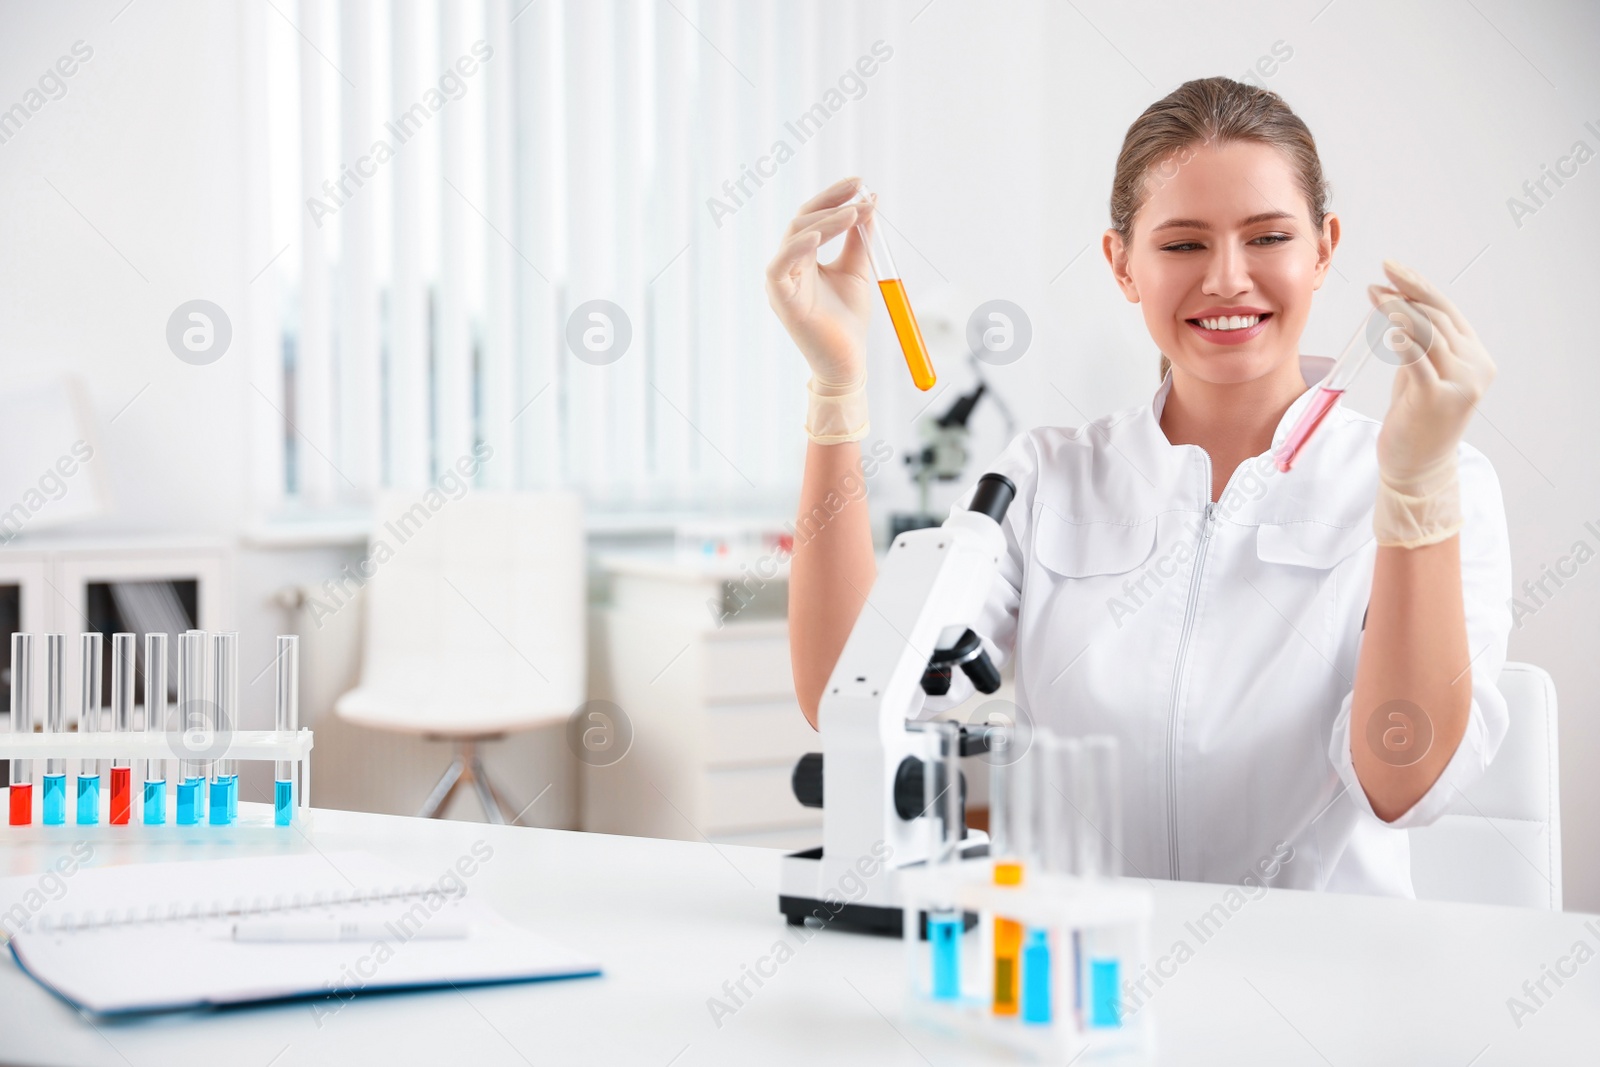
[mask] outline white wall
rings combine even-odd
[[[1316,134],[1346,235],[1303,342],[1306,352],[1332,353],[1359,318],[1383,256],[1392,256],[1445,283],[1498,361],[1501,374],[1468,435],[1499,470],[1510,513],[1517,580],[1534,579],[1581,539],[1600,549],[1600,484],[1579,434],[1600,379],[1584,314],[1600,280],[1600,162],[1589,163],[1518,229],[1505,202],[1581,139],[1600,151],[1600,69],[1600,11],[1590,4],[1381,4],[1371,0],[1297,4],[987,4],[903,0],[887,39],[895,50],[852,119],[891,128],[888,171],[870,174],[904,239],[897,252],[914,298],[947,283],[975,299],[1010,298],[1033,316],[1035,348],[1015,365],[988,371],[1025,425],[1078,422],[1148,397],[1157,356],[1137,310],[1115,290],[1098,249],[1116,154],[1126,127],[1144,107],[1189,77],[1242,73],[1281,41],[1294,53],[1268,77]],[[0,379],[44,367],[73,369],[88,381],[116,511],[99,529],[237,534],[244,526],[245,415],[257,398],[245,377],[245,350],[206,368],[180,364],[163,343],[165,319],[179,302],[202,296],[243,314],[256,264],[245,262],[240,22],[233,4],[104,2],[0,5],[0,107],[8,107],[79,38],[96,54],[0,153]],[[1600,783],[1586,766],[1599,756],[1600,566],[1586,565],[1513,635],[1510,655],[1548,668],[1560,690],[1566,891],[1569,908],[1600,910]],[[913,417],[926,401],[887,356],[874,377],[874,425],[906,448],[916,440]],[[869,42],[842,41],[816,57],[816,85],[828,84]],[[912,503],[910,489],[892,468],[877,478],[878,514]],[[1004,444],[996,413],[980,410],[974,467]],[[1382,414],[1387,377],[1375,368],[1355,405]],[[334,570],[340,557],[331,549],[293,564],[314,582]]]

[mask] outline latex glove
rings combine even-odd
[[[1383,263],[1394,287],[1369,286],[1369,296],[1377,306],[1401,296],[1426,316],[1427,324],[1414,324],[1404,315],[1395,320],[1415,357],[1400,365],[1395,376],[1389,410],[1382,425],[1377,446],[1380,481],[1373,526],[1379,544],[1415,547],[1447,539],[1462,527],[1456,452],[1470,417],[1495,376],[1496,366],[1461,312],[1436,286],[1392,260]]]
[[[812,371],[806,429],[812,439],[825,444],[861,439],[867,432],[865,345],[873,298],[878,294],[866,248],[856,227],[870,218],[875,205],[851,203],[861,179],[853,177],[841,180],[802,205],[787,230],[779,251],[767,268],[765,286],[770,305],[804,355]],[[845,232],[844,249],[832,263],[819,264],[816,252],[820,245]]]

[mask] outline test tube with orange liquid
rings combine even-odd
[[[867,222],[856,227],[865,246],[898,340],[903,352],[914,383],[920,390],[928,391],[937,381],[929,354],[909,301],[903,281],[895,264],[875,211]],[[854,201],[872,204],[874,197],[864,184],[859,186]]]

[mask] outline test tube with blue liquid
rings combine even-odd
[[[1016,815],[1013,831],[1019,852],[1024,854],[1045,873],[1068,873],[1066,838],[1067,829],[1066,804],[1060,788],[1062,743],[1052,731],[1042,728],[1035,730],[1030,748],[1018,756],[1014,786],[1028,801],[1015,803]],[[1019,1013],[1023,1023],[1041,1025],[1056,1022],[1054,945],[1049,929],[1029,925],[1022,930],[1018,964],[1021,978]]]
[[[1080,875],[1090,878],[1113,877],[1120,873],[1121,804],[1117,741],[1111,736],[1091,736],[1083,739],[1077,755],[1073,786],[1075,808],[1081,813],[1076,853]],[[1122,1027],[1121,960],[1127,947],[1115,930],[1093,928],[1082,931],[1079,942],[1082,986],[1087,993],[1086,1024],[1091,1029],[1114,1029]]]
[[[959,762],[960,726],[953,722],[930,723],[935,755],[925,763],[923,819],[928,831],[927,868],[931,873],[949,872],[958,861],[962,831],[961,792]],[[961,993],[961,940],[965,930],[963,911],[952,902],[928,909],[926,921],[926,936],[930,946],[931,970],[931,997],[936,1000],[959,1001]]]
[[[237,632],[212,633],[213,683],[211,707],[213,743],[222,744],[230,737],[237,719]],[[237,774],[232,760],[218,759],[213,762],[209,798],[209,822],[213,825],[227,825],[233,821],[236,811]]]
[[[210,720],[203,695],[205,676],[205,636],[202,631],[192,630],[179,634],[177,692],[178,719],[184,730],[184,748],[187,752],[208,731]],[[204,762],[194,759],[179,760],[179,777],[176,791],[175,822],[179,825],[197,825],[200,821],[206,770]]]
[[[64,676],[66,635],[62,633],[45,634],[45,682],[46,710],[44,728],[46,734],[62,734],[66,732],[65,724]],[[47,825],[61,825],[65,823],[66,798],[66,759],[59,757],[48,757],[45,762],[45,772],[42,779],[42,821]]]
[[[145,649],[145,728],[147,733],[159,733],[165,730],[167,719],[167,691],[168,635],[164,633],[146,634]],[[165,821],[166,777],[165,760],[150,758],[147,762],[142,797],[143,822],[147,825],[162,825]]]
[[[11,729],[14,734],[31,735],[33,731],[33,675],[34,635],[15,631],[12,635],[11,654],[10,706]],[[30,825],[32,821],[32,760],[14,759],[10,761],[9,820],[10,825]]]
[[[100,632],[80,634],[80,650],[81,656],[79,733],[84,734],[98,734],[101,720],[102,674],[101,656],[102,640]],[[76,822],[80,825],[92,825],[98,823],[101,778],[98,758],[83,758],[81,762],[76,791]]]
[[[275,727],[278,732],[292,736],[298,729],[298,635],[278,635],[277,642],[275,704]],[[274,787],[274,825],[289,826],[292,820],[295,803],[294,783],[296,768],[295,761],[278,760],[275,764]]]

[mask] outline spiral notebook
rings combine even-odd
[[[506,919],[473,895],[470,877],[459,872],[479,866],[473,857],[430,878],[420,878],[364,851],[130,865],[0,879],[0,924],[16,962],[30,977],[77,1008],[104,1015],[154,1012],[292,998],[324,998],[332,1009],[360,992],[599,976],[598,964]],[[384,926],[386,936],[355,941],[246,942],[233,940],[234,925],[260,917],[361,919]],[[441,916],[451,928],[466,925],[466,937],[432,938],[418,935]]]

